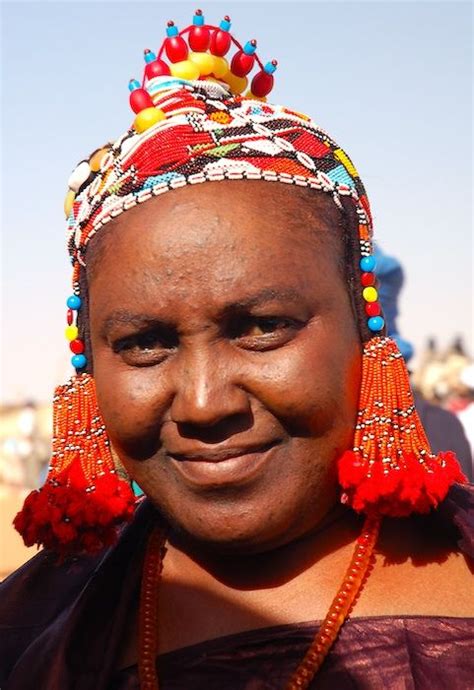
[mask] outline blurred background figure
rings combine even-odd
[[[471,362],[465,352],[461,339],[457,337],[445,354],[439,354],[434,339],[429,338],[426,350],[422,355],[421,364],[416,375],[411,373],[416,405],[434,454],[449,450],[455,451],[466,477],[472,482],[474,472],[472,454],[472,449],[466,436],[465,425],[471,423],[471,438],[473,421],[472,392],[471,388],[471,408],[469,413],[469,402],[463,403],[469,389],[460,378]],[[396,341],[407,364],[414,354],[414,349],[410,342],[402,337],[398,331],[397,323],[399,294],[404,282],[403,270],[399,261],[393,257],[386,255],[378,245],[375,252],[377,263],[376,271],[379,282],[379,295],[386,321],[388,334]],[[465,422],[454,414],[466,409]]]
[[[16,513],[20,510],[26,495],[31,489],[39,486],[43,483],[49,462],[52,428],[52,406],[48,404],[37,404],[32,401],[25,401],[21,403],[0,406],[0,581],[22,563],[35,554],[36,548],[26,549],[21,538],[11,527],[11,523]]]
[[[474,458],[474,364],[470,363],[460,372],[460,379],[461,383],[464,387],[464,391],[462,395],[463,405],[458,411],[458,416],[465,429],[466,435],[470,444],[471,453]]]

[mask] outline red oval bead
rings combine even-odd
[[[369,286],[373,286],[375,283],[375,274],[372,272],[363,272],[361,276],[361,284],[365,287]]]
[[[213,55],[218,56],[223,56],[227,53],[230,48],[231,44],[231,37],[229,32],[221,30],[217,30],[212,33],[210,44],[210,51]]]
[[[73,311],[72,309],[68,309],[67,312],[67,323],[68,325],[72,325],[73,321]]]
[[[147,79],[150,80],[156,77],[161,76],[169,76],[171,73],[170,69],[167,63],[160,59],[157,59],[148,63],[145,68],[145,74]]]
[[[376,302],[371,302],[373,303],[366,303],[365,306],[365,310],[367,315],[372,317],[373,316],[377,316],[381,314],[381,308],[380,303]]]
[[[129,100],[132,110],[136,113],[140,112],[146,108],[153,107],[153,102],[150,95],[146,90],[142,88],[138,88],[131,92]]]
[[[255,54],[248,55],[242,51],[238,51],[234,56],[231,62],[231,69],[232,73],[239,77],[244,77],[252,71],[255,61]]]
[[[209,29],[201,26],[194,26],[190,31],[188,39],[191,50],[195,52],[204,52],[208,50],[210,43],[211,37]]]
[[[251,93],[255,96],[259,98],[263,98],[269,94],[273,87],[274,82],[274,78],[272,74],[269,74],[263,70],[260,70],[254,77],[251,84]]]
[[[171,62],[175,63],[183,61],[187,59],[188,55],[188,47],[184,39],[180,36],[174,36],[168,37],[165,41],[165,49],[167,56]]]
[[[77,339],[76,339],[70,342],[70,350],[75,354],[82,354],[84,351],[84,344],[81,340]]]

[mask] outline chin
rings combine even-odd
[[[245,554],[262,553],[283,546],[313,529],[327,510],[326,506],[317,509],[317,501],[312,501],[311,510],[301,510],[301,504],[296,507],[282,505],[280,500],[276,509],[271,510],[267,501],[246,502],[224,499],[221,495],[213,500],[210,496],[204,505],[183,508],[183,502],[179,511],[172,506],[151,499],[178,537],[200,550],[225,553]]]

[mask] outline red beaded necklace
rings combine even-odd
[[[359,593],[368,574],[373,551],[378,537],[381,519],[367,517],[361,534],[358,538],[352,558],[336,596],[331,605],[328,612],[306,654],[287,684],[285,690],[303,690],[307,688],[324,661]],[[165,550],[166,532],[163,527],[155,527],[149,536],[145,556],[140,597],[139,646],[139,677],[141,690],[159,690],[159,685],[156,664],[156,659],[158,648],[157,632],[158,610],[158,587],[161,575]]]

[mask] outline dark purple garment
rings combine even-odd
[[[333,649],[311,685],[311,690],[352,690],[359,688],[378,690],[465,690],[474,688],[474,619],[416,617],[392,618],[357,618],[346,622]],[[289,677],[304,656],[318,628],[316,623],[303,623],[253,631],[209,641],[160,656],[158,662],[161,689],[166,690],[284,690]],[[137,667],[133,666],[116,674],[107,690],[139,690]]]
[[[156,518],[156,512],[146,499],[138,509],[133,523],[124,530],[117,545],[96,557],[80,558],[55,566],[52,554],[41,552],[0,585],[0,686],[2,690],[139,690],[136,667],[116,671],[117,654],[128,619],[128,609],[134,604],[139,590],[145,542],[150,525]],[[348,620],[321,670],[311,685],[312,690],[474,690],[474,619],[433,617],[379,617]],[[281,690],[306,651],[317,627],[312,622],[256,630],[205,642],[159,656],[160,690]],[[474,558],[474,489],[455,486],[432,520],[434,529],[453,530],[461,549]]]

